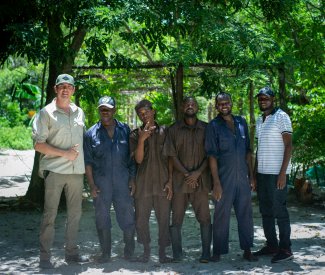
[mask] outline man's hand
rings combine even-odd
[[[132,178],[130,178],[129,181],[129,186],[130,194],[132,197],[135,193],[136,189],[135,180]]]
[[[143,131],[140,127],[138,131],[139,136],[139,140],[140,138],[143,142],[144,141],[151,136],[151,135],[155,129],[156,128],[155,124],[154,126],[149,126],[149,122],[148,122],[143,129]]]
[[[186,174],[185,175],[185,180],[184,178],[185,183],[189,185],[189,186],[194,189],[199,186],[198,181],[198,180],[201,174],[197,170],[195,171],[190,172]]]
[[[173,195],[172,185],[172,181],[170,180],[168,180],[165,185],[164,189],[162,190],[165,191],[167,194],[167,199],[170,200],[172,199]]]
[[[284,173],[280,173],[277,180],[277,189],[280,189],[281,190],[285,188],[286,184],[286,174]]]
[[[223,191],[220,183],[214,183],[212,193],[212,197],[217,201],[219,201],[221,199]]]
[[[256,181],[255,177],[252,177],[250,180],[250,182],[251,190],[255,192],[256,191],[257,191],[256,185]]]
[[[96,198],[98,194],[100,191],[96,185],[92,185],[91,190],[90,189],[91,193],[90,191],[92,198]]]
[[[65,151],[64,157],[71,161],[75,160],[78,157],[79,153],[78,149],[79,145],[80,144],[77,144],[75,145],[69,149],[70,150]]]

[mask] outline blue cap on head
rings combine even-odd
[[[264,95],[270,97],[274,97],[275,95],[275,94],[271,88],[269,87],[265,87],[261,89],[260,89],[257,95],[255,96],[257,97],[261,95]]]
[[[102,106],[105,106],[111,109],[114,108],[115,108],[116,103],[115,102],[114,98],[107,96],[105,96],[100,98],[98,104],[98,108]]]

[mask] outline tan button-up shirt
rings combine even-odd
[[[83,148],[83,136],[85,128],[85,122],[84,124],[85,117],[82,109],[78,107],[74,104],[70,102],[70,111],[68,114],[56,106],[56,99],[42,109],[37,116],[33,124],[33,137],[34,143],[46,143],[54,147],[61,149],[66,150],[79,143],[78,151],[79,149],[79,155],[73,162],[67,159],[59,156],[54,156],[41,154],[40,159],[39,175],[43,178],[43,171],[46,170],[61,174],[84,174],[85,170]]]
[[[198,120],[196,124],[192,126],[185,124],[183,120],[177,122],[170,127],[168,133],[164,146],[164,154],[171,157],[177,157],[185,168],[190,172],[199,168],[204,160],[206,162],[206,155],[204,146],[206,123],[202,121]],[[184,181],[185,177],[181,172],[174,168],[173,171],[173,191],[179,193],[191,193],[197,191],[196,190],[209,192],[211,189],[211,181],[208,166],[202,173],[198,180],[200,185],[195,189],[188,186]]]
[[[144,145],[144,157],[142,163],[137,165],[136,187],[135,198],[143,198],[151,196],[166,196],[166,192],[163,190],[168,179],[168,160],[166,156],[164,156],[162,151],[167,131],[165,126],[160,126],[156,123],[156,128],[153,134],[149,138],[145,140]],[[135,151],[138,143],[139,135],[138,130],[140,129],[136,129],[131,132],[130,139],[130,150],[133,154]]]

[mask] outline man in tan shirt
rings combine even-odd
[[[67,213],[65,254],[65,258],[68,263],[88,261],[87,259],[78,255],[77,236],[81,214],[83,183],[85,169],[83,151],[84,115],[83,111],[70,101],[75,89],[73,77],[67,74],[62,74],[57,77],[54,89],[57,95],[53,101],[42,109],[35,119],[33,127],[33,132],[34,146],[35,150],[41,153],[39,174],[45,180],[45,190],[44,211],[40,231],[40,268],[55,268],[50,260],[51,256],[50,250],[54,239],[54,235],[55,231],[54,224],[62,191],[64,189],[66,198],[67,208]]]
[[[138,242],[142,244],[144,248],[144,254],[137,259],[142,262],[148,262],[150,255],[150,244],[151,240],[149,226],[149,221],[152,209],[154,209],[157,221],[158,227],[159,260],[161,264],[171,262],[171,258],[167,257],[165,251],[166,247],[170,245],[169,226],[170,212],[170,201],[172,194],[171,180],[168,173],[168,159],[163,154],[162,150],[167,132],[166,127],[159,125],[155,120],[156,111],[154,110],[150,101],[144,99],[137,103],[135,107],[136,112],[142,123],[142,126],[132,131],[130,138],[130,146],[132,154],[137,164],[137,169],[135,195],[136,225]]]
[[[164,147],[164,153],[173,161],[172,184],[173,189],[172,206],[172,225],[170,229],[174,261],[177,262],[181,261],[183,256],[182,247],[182,239],[181,230],[185,213],[189,203],[191,203],[197,220],[200,224],[202,251],[200,262],[205,263],[209,262],[210,256],[211,232],[211,220],[209,206],[209,199],[208,195],[211,189],[211,182],[204,145],[206,123],[197,118],[198,108],[197,101],[192,97],[188,97],[183,100],[182,106],[184,117],[185,118],[175,123],[169,128],[168,133]]]

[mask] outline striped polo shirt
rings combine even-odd
[[[292,134],[292,126],[291,121],[288,115],[282,110],[276,107],[271,114],[266,117],[263,123],[263,116],[259,117],[256,124],[256,137],[258,142],[257,151],[258,169],[258,173],[265,174],[278,175],[280,171],[283,159],[284,151],[284,145],[283,141],[282,134],[287,133]],[[285,174],[290,174],[291,168],[291,161],[290,161]]]

